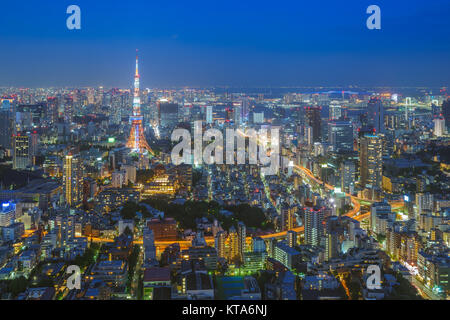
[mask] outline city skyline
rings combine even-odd
[[[2,6],[6,13],[0,19],[0,59],[0,188],[0,300],[146,301],[151,310],[180,315],[219,317],[229,315],[269,317],[308,306],[308,300],[380,300],[450,300],[450,98],[448,91],[450,76],[450,1],[435,0],[431,3],[415,0],[384,1],[375,4],[366,0],[306,2],[206,2],[95,1],[79,0],[74,3],[27,0]],[[283,299],[282,312],[274,308]]]
[[[396,92],[348,92],[249,94],[242,92],[233,94],[200,88],[196,90],[153,90],[140,92],[140,74],[136,57],[134,91],[98,88],[78,89],[0,89],[0,187],[1,208],[0,217],[0,294],[2,299],[81,300],[192,300],[315,300],[324,297],[340,300],[426,299],[439,300],[448,298],[450,222],[448,138],[449,101],[447,91],[418,90],[416,96],[402,95]],[[202,148],[212,134],[219,143],[221,132],[226,132],[227,146],[217,144],[213,151],[226,153],[226,163],[198,161],[197,156],[209,157]],[[277,169],[268,173],[262,163],[252,163],[251,155],[269,140],[262,130],[270,129],[270,159],[274,159]],[[178,128],[188,149],[194,132],[193,156],[180,163],[176,162]],[[249,164],[239,160],[239,152],[245,154],[245,137],[249,137]],[[239,286],[240,290],[226,290],[230,283]],[[228,139],[230,132],[238,139]],[[261,130],[254,140],[255,130]]]

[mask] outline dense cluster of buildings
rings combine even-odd
[[[135,89],[97,88],[0,89],[0,299],[255,299],[373,299],[396,298],[409,286],[411,297],[442,299],[449,297],[450,236],[450,168],[449,149],[450,101],[443,90],[436,94],[431,90],[414,89],[393,94],[374,90],[317,92],[276,90],[267,94],[218,89],[139,90],[139,75],[136,69]],[[176,166],[171,161],[171,134],[176,127],[191,130],[200,119],[204,129],[236,129],[244,135],[250,129],[279,129],[280,169],[275,175],[264,175],[260,164],[199,164],[194,161]],[[376,290],[367,285],[367,268],[376,265],[382,270],[382,286]],[[67,267],[80,266],[80,288],[69,289]],[[207,211],[189,212],[191,203],[208,203]],[[192,220],[187,222],[180,216],[182,212]]]

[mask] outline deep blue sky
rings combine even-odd
[[[140,49],[142,86],[207,86],[211,85],[250,86],[362,85],[413,86],[449,86],[450,80],[450,0],[369,0],[248,1],[244,0],[139,1],[111,0],[23,0],[19,1],[2,1],[0,20],[0,86],[73,86],[96,85],[128,87],[132,84],[135,47]],[[82,28],[79,32],[66,29],[66,7],[71,4],[79,4],[82,14]],[[380,5],[382,15],[382,30],[367,30],[366,25],[366,8],[372,4]]]

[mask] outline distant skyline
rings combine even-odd
[[[141,87],[196,86],[241,86],[245,87],[292,86],[448,86],[450,82],[450,0],[420,1],[416,0],[378,1],[355,0],[339,1],[240,1],[232,0],[225,2],[213,1],[138,1],[130,2],[111,0],[37,1],[4,2],[0,24],[0,86],[47,87],[90,86],[131,87],[133,83],[135,49],[139,48]],[[66,8],[73,3],[81,7],[81,30],[70,31],[66,27]],[[366,8],[373,3],[381,7],[381,30],[367,30],[366,25]]]

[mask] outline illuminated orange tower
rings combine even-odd
[[[130,120],[132,125],[129,138],[126,145],[127,147],[132,149],[135,152],[142,154],[147,151],[152,154],[154,154],[152,150],[145,139],[144,132],[142,124],[143,120],[140,109],[140,101],[139,78],[140,78],[138,70],[138,60],[137,49],[136,51],[136,67],[134,85],[133,110],[133,114]]]

